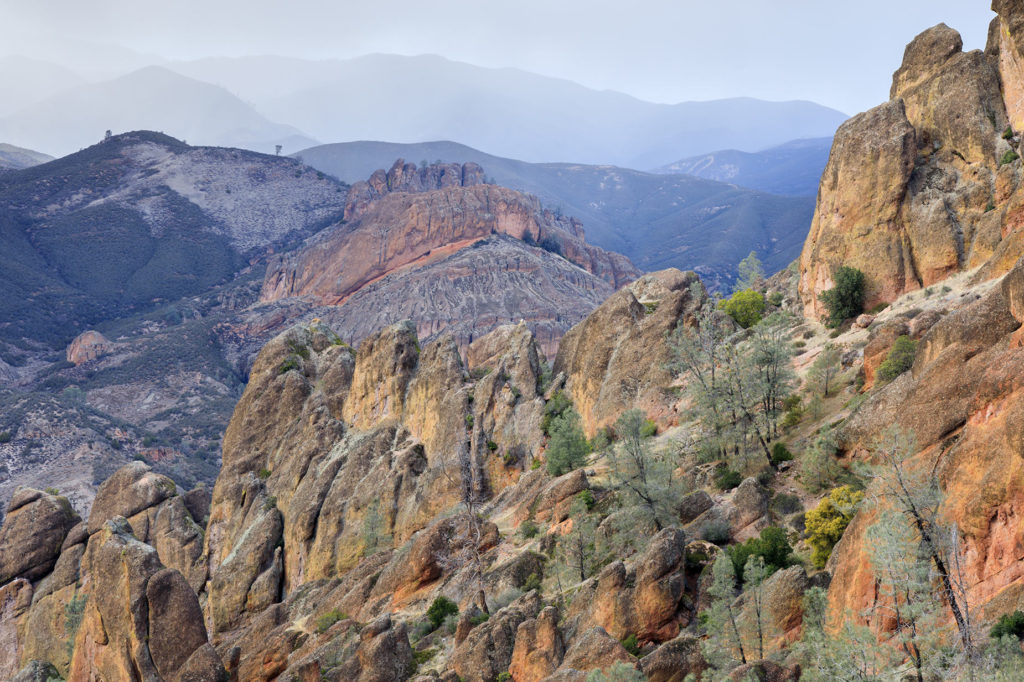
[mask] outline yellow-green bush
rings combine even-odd
[[[861,491],[857,491],[846,485],[832,490],[828,496],[823,499],[815,509],[808,511],[805,517],[805,525],[809,543],[812,548],[812,561],[817,568],[824,568],[833,548],[837,544],[846,528],[852,519],[865,494]]]

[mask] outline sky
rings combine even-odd
[[[666,103],[744,96],[775,100],[808,99],[853,114],[887,100],[891,73],[899,66],[905,44],[923,30],[942,21],[962,32],[966,49],[983,48],[991,13],[988,0],[633,0],[387,0],[173,0],[0,0],[0,25],[5,29],[0,54],[18,53],[86,68],[127,70],[151,61],[268,54],[318,59],[352,57],[370,53],[434,54],[487,67],[512,67],[572,80],[592,88],[618,90],[646,100]]]

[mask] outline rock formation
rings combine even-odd
[[[599,428],[611,423],[625,410],[638,407],[662,425],[672,424],[676,417],[673,410],[677,399],[671,389],[672,378],[666,366],[670,358],[665,336],[681,324],[693,324],[693,315],[703,300],[704,290],[696,275],[675,270],[667,270],[645,276],[614,294],[585,320],[567,332],[561,343],[552,371],[566,376],[566,388],[582,418],[585,430],[590,436]]]
[[[89,330],[78,335],[67,348],[66,353],[67,361],[78,365],[93,360],[110,351],[112,347],[111,342],[99,332],[93,330]]]
[[[963,53],[960,35],[943,24],[928,30],[908,45],[901,68],[894,74],[889,102],[849,120],[838,130],[820,188],[816,213],[800,261],[800,291],[806,315],[817,318],[823,311],[818,295],[833,285],[832,276],[838,266],[853,266],[866,275],[866,309],[910,291],[931,285],[958,271],[986,265],[982,277],[997,276],[1007,271],[1022,252],[1019,242],[1020,165],[1017,159],[1017,129],[1007,111],[1015,111],[1015,89],[1021,80],[1015,69],[1013,29],[1017,8],[1003,14],[988,50]]]

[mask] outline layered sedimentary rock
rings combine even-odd
[[[889,102],[849,120],[837,131],[830,158],[822,179],[815,216],[800,261],[800,292],[807,316],[821,316],[820,293],[834,285],[832,278],[838,266],[853,266],[866,273],[866,308],[893,300],[905,292],[931,285],[958,271],[987,265],[983,277],[1004,274],[1023,251],[1018,238],[1020,169],[1016,149],[1019,139],[1008,111],[1018,79],[992,45],[987,52],[963,52],[959,33],[942,24],[918,36],[907,48],[902,66],[894,75]],[[1012,45],[1005,22],[999,30],[1008,51]]]

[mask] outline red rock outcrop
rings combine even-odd
[[[934,468],[946,497],[942,510],[945,520],[956,524],[962,536],[962,557],[971,608],[989,618],[1011,610],[1024,598],[1024,526],[1017,511],[1024,508],[1024,464],[1019,456],[1024,438],[1024,351],[1018,331],[1024,318],[1024,262],[1020,263],[990,294],[936,323],[921,339],[912,370],[878,391],[860,409],[853,413],[838,433],[841,448],[853,457],[868,456],[878,435],[893,423],[915,435],[917,449],[913,466]],[[831,617],[864,613],[878,598],[865,535],[873,514],[867,508],[856,516],[830,558],[829,567],[834,574],[829,593]]]

